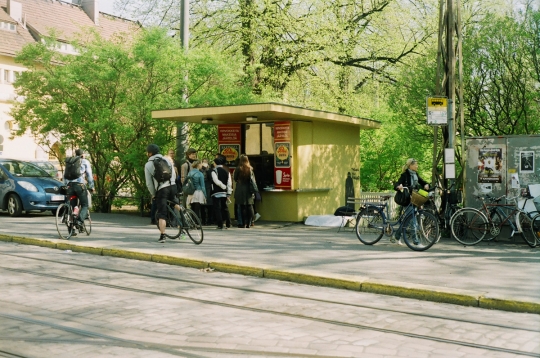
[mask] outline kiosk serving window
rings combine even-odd
[[[248,156],[253,155],[273,154],[274,150],[273,141],[273,123],[258,123],[256,124],[245,124],[245,151]]]
[[[258,186],[261,189],[274,186],[273,177],[274,150],[273,139],[273,123],[258,123],[254,124],[245,124],[244,127],[245,138],[244,143],[245,152],[249,157],[251,165],[253,166]]]

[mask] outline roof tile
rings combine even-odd
[[[39,36],[47,36],[54,30],[56,35],[59,40],[68,41],[72,39],[85,28],[95,28],[104,38],[109,39],[114,35],[124,33],[131,34],[141,28],[138,23],[100,12],[99,17],[99,25],[95,25],[92,21],[80,6],[65,2],[56,0],[16,0],[22,4],[23,17],[30,28],[37,32]],[[36,41],[28,30],[20,24],[17,24],[17,32],[13,32],[0,30],[0,54],[12,55],[21,50],[24,45],[33,41]],[[0,21],[9,22],[14,22],[7,13],[7,0],[0,0]]]

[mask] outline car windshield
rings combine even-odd
[[[51,177],[50,174],[45,171],[37,166],[33,164],[25,162],[15,161],[5,161],[0,164],[5,168],[13,175],[17,177]]]
[[[38,166],[43,169],[48,170],[54,170],[55,168],[52,164],[45,162],[36,162],[32,164],[34,164]]]

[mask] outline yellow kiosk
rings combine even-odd
[[[265,221],[284,221],[301,222],[306,216],[333,214],[336,208],[345,205],[346,196],[358,196],[360,188],[359,175],[360,154],[359,149],[359,130],[380,128],[380,123],[372,120],[328,112],[309,109],[276,103],[261,103],[242,105],[162,110],[152,111],[153,118],[183,122],[200,123],[218,126],[219,152],[225,155],[230,167],[234,167],[240,153],[246,153],[254,169],[262,199],[257,205],[257,210]]]

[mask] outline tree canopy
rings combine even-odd
[[[165,151],[173,142],[175,123],[151,119],[151,110],[177,108],[188,106],[245,103],[251,100],[250,88],[243,85],[244,76],[233,58],[223,56],[207,48],[201,48],[186,53],[163,29],[151,28],[140,31],[134,38],[118,37],[108,42],[92,32],[83,34],[72,43],[78,50],[78,55],[63,54],[54,50],[54,40],[28,45],[16,58],[29,69],[15,83],[16,91],[25,100],[16,102],[11,113],[19,125],[18,135],[30,131],[40,144],[51,147],[58,142],[64,148],[81,148],[89,152],[96,179],[98,209],[108,212],[113,198],[122,190],[129,190],[139,195],[145,193],[143,166],[147,159],[145,149],[148,144],[156,143]],[[190,102],[184,101],[185,94]]]

